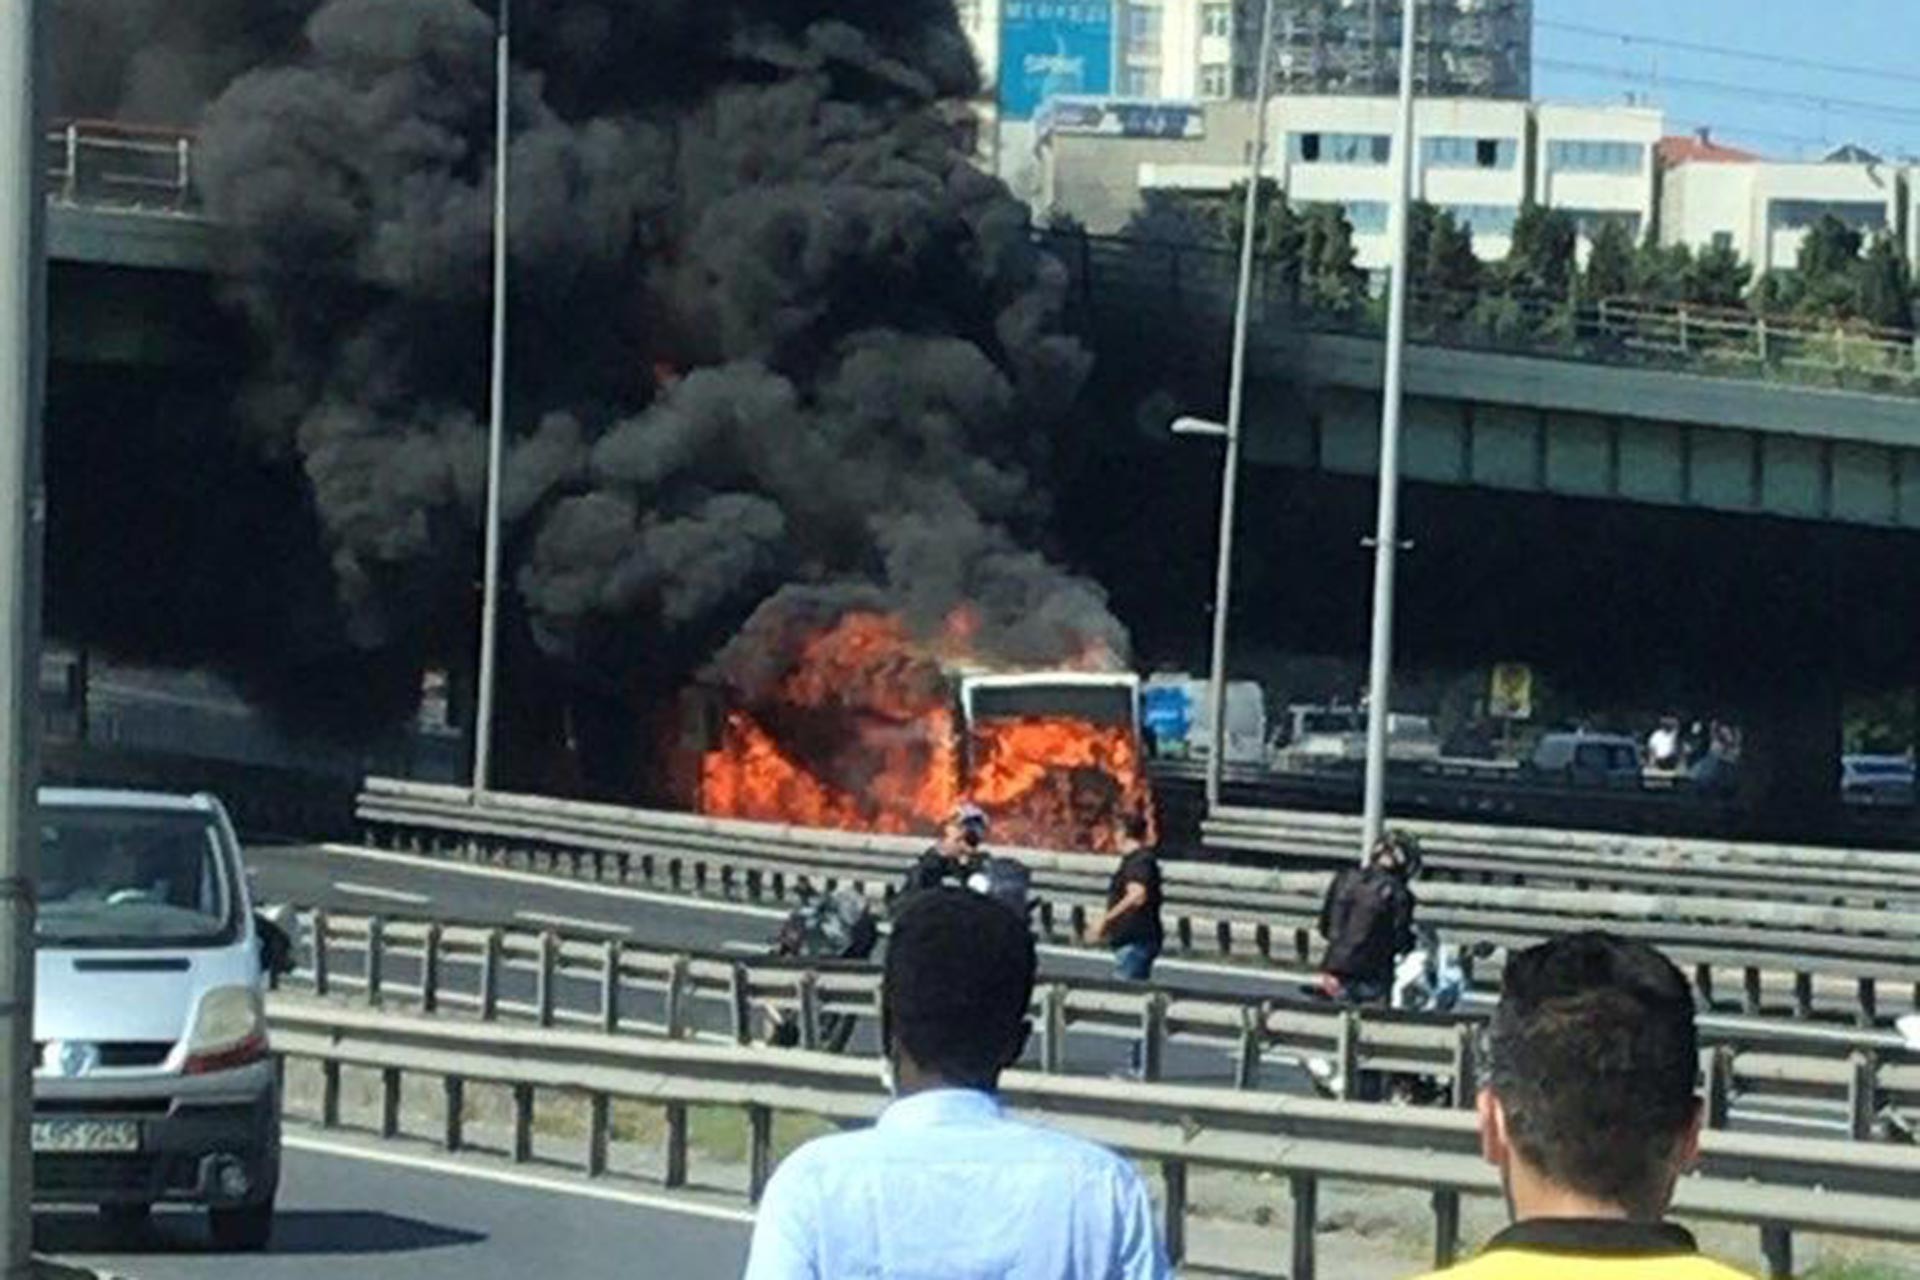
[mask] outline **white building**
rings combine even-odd
[[[1620,223],[1637,244],[1655,221],[1656,149],[1663,133],[1664,113],[1655,108],[1538,103],[1533,108],[1533,194],[1538,203],[1570,213],[1580,231],[1582,253],[1599,227],[1609,221]]]
[[[1828,214],[1867,234],[1888,232],[1908,245],[1910,258],[1914,250],[1910,189],[1899,169],[1879,161],[1858,159],[1858,152],[1843,151],[1822,162],[1733,161],[1683,157],[1663,173],[1661,183],[1661,239],[1699,249],[1718,243],[1730,246],[1760,274],[1795,267],[1806,230]]]

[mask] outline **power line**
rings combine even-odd
[[[1623,44],[1663,48],[1788,67],[1838,74],[1863,76],[1910,84],[1920,84],[1920,74],[1853,64],[1836,63],[1758,51],[1734,49],[1703,43],[1614,31],[1582,24],[1536,18],[1535,27],[1618,41]]]
[[[1795,104],[1823,110],[1841,111],[1864,117],[1877,116],[1890,123],[1920,125],[1920,108],[1868,101],[1753,87],[1708,79],[1660,74],[1657,79],[1649,73],[1591,63],[1554,59],[1535,59],[1534,66],[1638,84],[1656,85],[1662,88],[1686,88],[1697,92],[1738,98],[1763,100],[1773,104]]]

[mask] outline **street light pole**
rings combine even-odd
[[[492,356],[490,375],[488,445],[484,530],[483,602],[474,745],[472,791],[476,804],[490,787],[496,675],[501,526],[501,493],[504,464],[507,295],[510,44],[510,0],[500,0],[497,22],[496,59],[496,170],[494,183]]]
[[[1209,690],[1209,719],[1211,738],[1205,788],[1209,812],[1220,804],[1227,743],[1226,722],[1226,662],[1236,497],[1245,392],[1247,350],[1260,185],[1265,156],[1275,0],[1266,0],[1262,19],[1256,93],[1253,101],[1254,131],[1250,147],[1236,301],[1225,440]]]
[[[1384,831],[1388,717],[1390,713],[1396,563],[1398,550],[1399,458],[1407,300],[1409,284],[1408,242],[1414,147],[1413,112],[1415,40],[1418,0],[1402,0],[1402,38],[1397,126],[1394,143],[1395,168],[1391,231],[1391,268],[1380,449],[1365,778],[1361,858],[1364,862]]]
[[[39,112],[41,4],[20,0],[0,15],[0,1047],[0,1199],[0,1278],[28,1280],[31,1274],[31,1150],[34,966],[34,885],[38,831],[36,817],[39,618],[44,495],[40,477],[40,439],[44,362],[44,275],[41,131]]]

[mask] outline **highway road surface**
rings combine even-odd
[[[36,1216],[36,1247],[66,1260],[143,1280],[336,1280],[340,1277],[403,1277],[407,1280],[506,1280],[673,1277],[688,1280],[737,1280],[745,1261],[751,1221],[745,1209],[585,1183],[562,1173],[531,1172],[465,1159],[456,1163],[410,1148],[376,1148],[349,1140],[290,1133],[274,1239],[266,1253],[229,1255],[207,1252],[202,1214],[159,1211],[146,1229],[118,1234],[91,1212],[49,1212]]]

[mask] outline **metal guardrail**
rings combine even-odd
[[[506,1087],[512,1096],[511,1160],[526,1162],[534,1156],[534,1118],[540,1094],[585,1097],[589,1119],[579,1166],[589,1177],[607,1177],[613,1100],[663,1107],[667,1114],[665,1184],[685,1186],[690,1152],[687,1113],[692,1106],[740,1107],[749,1127],[747,1199],[756,1201],[773,1169],[773,1114],[792,1111],[846,1124],[871,1121],[885,1102],[870,1064],[828,1055],[468,1022],[348,1009],[276,994],[269,1004],[273,1044],[281,1058],[318,1063],[322,1080],[318,1123],[335,1128],[343,1123],[343,1071],[351,1067],[378,1074],[379,1103],[374,1132],[389,1140],[403,1136],[401,1097],[407,1075],[442,1081],[442,1124],[433,1139],[453,1152],[468,1147],[464,1099],[471,1084]],[[1164,1236],[1174,1257],[1183,1255],[1189,1207],[1188,1174],[1197,1167],[1284,1176],[1291,1191],[1293,1280],[1314,1276],[1318,1189],[1325,1180],[1422,1189],[1433,1193],[1435,1260],[1446,1265],[1458,1251],[1460,1196],[1500,1194],[1496,1173],[1479,1159],[1474,1117],[1462,1111],[1397,1108],[1182,1086],[1078,1079],[1013,1071],[1001,1083],[1010,1108],[1160,1166],[1166,1186]],[[1920,1240],[1911,1192],[1920,1182],[1920,1148],[1714,1132],[1705,1136],[1701,1169],[1677,1188],[1676,1216],[1756,1225],[1760,1230],[1774,1276],[1790,1276],[1792,1232],[1815,1231],[1892,1240]]]
[[[812,830],[493,793],[478,807],[465,789],[368,779],[355,811],[369,838],[420,852],[513,862],[554,872],[751,899],[784,899],[802,880],[850,883],[879,898],[892,892],[916,843],[908,839]],[[1807,1017],[1832,998],[1831,982],[1852,984],[1847,1010],[1865,1026],[1879,1021],[1882,990],[1901,987],[1920,1008],[1920,915],[1680,895],[1607,893],[1436,884],[1421,886],[1422,917],[1459,943],[1513,948],[1572,928],[1601,926],[1657,944],[1682,965],[1693,967],[1701,992],[1711,999],[1717,970],[1738,972],[1746,1010],[1763,1012],[1769,974],[1790,985],[1793,1011]],[[1168,930],[1176,948],[1311,964],[1326,876],[1174,862],[1166,870]],[[1090,855],[1018,851],[1032,871],[1041,928],[1050,936],[1083,937],[1088,914],[1103,905],[1109,866]]]
[[[186,130],[144,127],[104,121],[75,120],[59,123],[46,134],[51,198],[66,204],[127,208],[150,212],[187,213],[197,201],[193,135]]]
[[[1911,331],[1760,314],[1742,309],[1654,303],[1635,298],[1580,300],[1537,295],[1446,291],[1418,285],[1410,292],[1409,339],[1417,343],[1525,354],[1582,362],[1667,367],[1708,376],[1762,377],[1911,393],[1920,389],[1920,339]],[[1236,257],[1229,248],[1049,231],[1043,241],[1068,266],[1076,292],[1090,305],[1132,306],[1149,297],[1161,311],[1222,320],[1231,315],[1236,289]],[[1264,257],[1255,262],[1252,320],[1265,336],[1290,330],[1380,337],[1385,316],[1368,300],[1340,310],[1314,305],[1281,261]]]
[[[874,966],[691,952],[614,939],[300,909],[300,964],[288,983],[315,996],[363,999],[368,1006],[523,1022],[751,1045],[756,1011],[773,1011],[793,1019],[802,1049],[821,1047],[828,1019],[875,1014],[879,997],[879,973]],[[1041,985],[1031,1011],[1046,1074],[1071,1074],[1070,1035],[1087,1034],[1139,1044],[1143,1079],[1158,1081],[1170,1046],[1209,1047],[1223,1056],[1234,1089],[1256,1089],[1275,1060],[1325,1059],[1350,1098],[1362,1071],[1420,1074],[1448,1083],[1456,1106],[1471,1106],[1479,1077],[1473,1015],[1342,1009],[1302,997],[1253,999],[1130,984],[1081,981]],[[1866,1033],[1781,1020],[1758,1021],[1708,1016],[1702,1020],[1702,1084],[1711,1128],[1726,1128],[1732,1104],[1759,1096],[1819,1100],[1843,1115],[1852,1138],[1909,1137],[1920,1120],[1920,1058],[1891,1033]],[[588,988],[592,1002],[568,1004],[558,992],[568,981]],[[697,1007],[720,1013],[724,1031],[703,1030],[695,1024]],[[659,1018],[635,1017],[635,995],[658,1001]]]
[[[1920,904],[1920,854],[1670,838],[1403,819],[1393,825],[1420,838],[1428,877],[1466,883],[1642,890],[1873,908]],[[1292,810],[1221,806],[1202,821],[1203,845],[1215,851],[1350,862],[1359,843],[1360,822],[1351,816]]]

